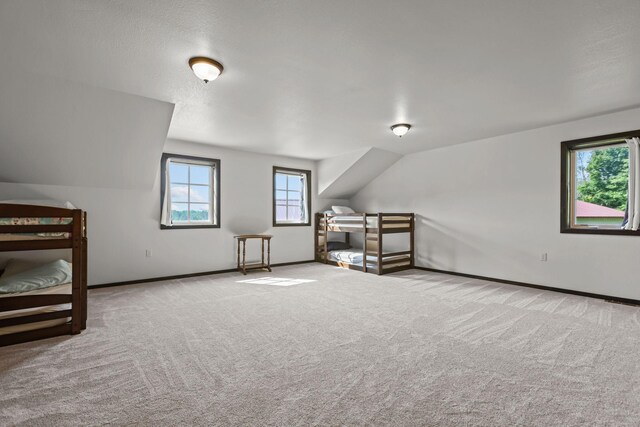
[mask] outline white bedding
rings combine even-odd
[[[24,233],[18,234],[4,233],[0,233],[0,241],[14,241],[37,240],[43,240],[64,239],[68,239],[69,237],[68,233],[58,233],[55,235],[48,235],[28,234]]]
[[[334,261],[357,265],[362,265],[363,257],[362,250],[336,250],[329,252],[329,258]],[[377,260],[372,256],[368,256],[367,259],[368,262]]]
[[[64,324],[71,320],[70,318],[63,318],[21,325],[9,326],[0,328],[0,335],[27,331],[55,326]],[[6,312],[0,312],[0,319],[44,313],[61,310],[70,309],[71,304],[61,304],[57,305],[17,310]],[[0,298],[4,298],[16,296],[37,295],[68,294],[72,293],[72,283],[66,283],[60,285],[48,288],[25,292],[10,294],[0,294]]]
[[[330,251],[328,255],[330,260],[340,263],[361,266],[363,262],[363,254],[362,250],[337,250],[335,251]],[[398,261],[391,264],[386,264],[384,268],[388,268],[396,266],[406,265],[409,260],[408,256],[385,257],[386,262],[393,259]],[[377,268],[377,257],[368,254],[367,259],[367,268]]]

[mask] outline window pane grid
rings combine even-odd
[[[275,218],[276,222],[301,223],[305,222],[306,208],[305,194],[307,174],[283,172],[276,170],[274,180],[274,203],[276,207]]]
[[[186,162],[176,162],[172,161],[170,162],[188,166],[187,171],[187,182],[176,181],[170,180],[170,194],[173,199],[175,193],[174,186],[181,186],[186,188],[186,202],[182,201],[172,201],[171,206],[172,215],[171,216],[173,223],[185,224],[194,223],[204,223],[213,224],[212,217],[212,212],[214,195],[211,190],[213,181],[214,169],[214,165],[194,164]],[[210,168],[208,174],[209,184],[196,183],[192,183],[192,167],[201,167],[206,166]],[[207,190],[209,201],[200,201],[192,200],[192,189]],[[173,211],[174,205],[183,206],[186,208],[186,216],[183,220],[181,215],[175,215],[179,218],[174,218]]]

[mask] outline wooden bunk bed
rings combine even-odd
[[[86,328],[87,312],[87,236],[86,213],[79,209],[68,209],[48,206],[0,203],[0,219],[4,220],[0,225],[0,252],[29,251],[59,249],[72,249],[71,282],[51,289],[47,292],[35,291],[31,292],[3,294],[0,301],[0,346],[8,345],[68,334],[78,334]]]
[[[413,268],[414,264],[414,243],[415,217],[413,213],[343,213],[339,214],[323,213],[316,213],[315,218],[315,260],[323,263],[380,275]],[[360,256],[353,259],[346,259],[334,258],[334,254],[339,251],[331,251],[329,247],[329,233],[345,233],[345,243],[350,243],[350,233],[359,233],[362,237],[364,249],[351,251],[347,254],[360,254]],[[392,252],[383,252],[383,239],[386,234],[408,233],[409,241],[409,250]]]

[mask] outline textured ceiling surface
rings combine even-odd
[[[640,105],[640,0],[490,0],[479,2],[464,0],[327,0],[323,1],[87,0],[3,0],[0,4],[0,85],[13,85],[12,76],[26,70],[42,79],[54,78],[176,104],[168,137],[251,151],[318,159],[367,147],[375,147],[403,154],[537,127]],[[207,85],[196,79],[186,64],[190,56],[208,55],[224,63],[225,71],[218,80]],[[415,127],[400,140],[389,131],[390,124],[407,121]]]

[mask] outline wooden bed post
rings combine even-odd
[[[363,237],[364,235],[363,244],[363,272],[367,272],[367,252],[368,248],[367,233],[367,228],[366,213],[362,213],[363,227]]]
[[[410,267],[413,268],[415,267],[415,239],[414,235],[415,231],[415,214],[411,212],[410,219]]]
[[[318,213],[317,213],[315,214],[314,215],[314,259],[315,261],[319,261],[320,242],[319,237],[319,220]]]
[[[76,209],[73,212],[72,235],[72,318],[71,333],[76,334],[80,333],[82,329],[83,307],[83,292],[82,288],[83,278],[83,247],[82,243],[83,237],[83,211]]]
[[[324,213],[326,214],[323,214],[324,218],[324,263],[327,264],[328,262],[328,214]]]
[[[270,236],[267,240],[267,268],[270,273],[271,271],[271,265],[270,258],[271,260],[270,244],[271,238]],[[264,239],[263,240],[264,242]]]
[[[321,226],[322,219],[324,218],[326,223],[326,214],[320,213],[316,213],[314,217],[315,218],[314,243],[314,259],[319,262],[327,263],[326,256],[326,251],[327,247],[326,242],[327,238],[326,233],[326,227]],[[324,240],[325,241],[321,242],[321,238],[324,234]],[[324,256],[322,253],[324,250]]]
[[[377,216],[377,255],[378,271],[378,275],[382,275],[383,266],[382,261],[382,238],[383,234],[382,233],[383,226],[382,217],[383,219],[382,213],[378,213]]]
[[[82,231],[82,281],[81,285],[82,291],[82,313],[81,328],[82,330],[86,329],[87,319],[87,311],[88,291],[87,287],[88,265],[88,250],[87,227],[87,217],[86,212],[83,212]]]

